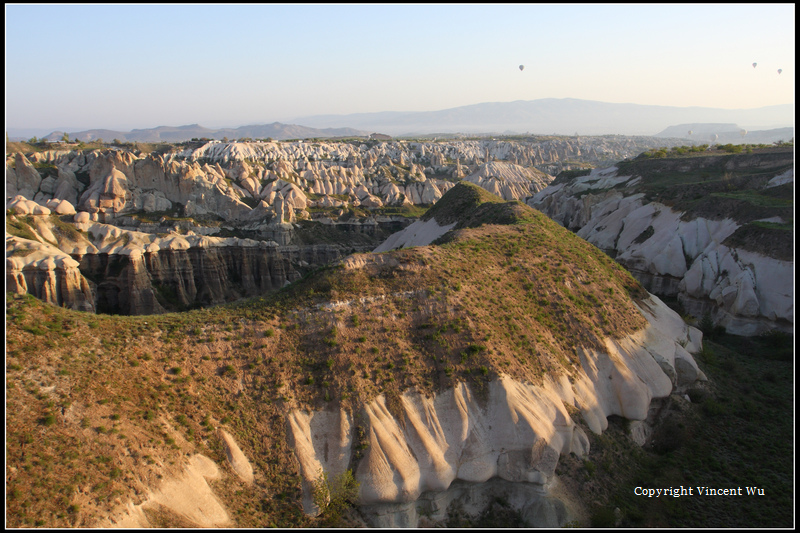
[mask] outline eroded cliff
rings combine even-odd
[[[587,175],[558,181],[532,197],[528,203],[606,252],[635,275],[647,289],[658,295],[678,298],[687,312],[699,318],[708,313],[715,323],[736,334],[752,335],[773,329],[791,330],[793,324],[792,151],[783,150],[759,156],[749,155],[667,159],[663,161],[638,161],[622,166],[593,171]]]
[[[69,308],[102,313],[133,315],[150,314],[215,305],[243,298],[266,294],[298,279],[312,268],[329,263],[352,249],[333,245],[281,246],[274,242],[174,234],[161,237],[152,234],[123,230],[117,227],[91,221],[70,225],[48,215],[30,216],[9,219],[28,239],[7,235],[7,290],[16,294],[29,293],[49,303]]]
[[[344,410],[294,411],[288,417],[290,432],[305,483],[304,507],[307,513],[317,513],[310,488],[324,471],[333,477],[352,467],[360,484],[359,507],[372,527],[416,527],[422,521],[444,521],[454,506],[472,517],[484,511],[495,496],[504,496],[533,527],[560,527],[576,518],[582,504],[578,494],[551,494],[551,487],[557,483],[555,471],[560,456],[572,453],[582,456],[589,452],[589,442],[583,430],[573,422],[571,413],[578,412],[592,431],[599,433],[606,429],[611,414],[638,421],[647,421],[653,399],[662,399],[704,378],[689,352],[700,349],[702,334],[685,323],[656,297],[642,302],[642,312],[650,324],[644,329],[623,339],[607,339],[604,349],[579,348],[581,365],[577,372],[548,375],[540,386],[503,376],[489,384],[488,389],[478,396],[465,383],[431,397],[409,390],[393,406],[382,396],[353,413]]]

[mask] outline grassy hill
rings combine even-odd
[[[247,451],[261,475],[256,489],[225,490],[230,508],[249,510],[236,520],[238,526],[309,524],[297,510],[299,483],[284,436],[283,417],[294,406],[320,407],[330,401],[352,410],[381,393],[393,398],[409,387],[432,393],[466,380],[479,390],[500,372],[533,382],[547,373],[576,365],[575,345],[598,343],[603,336],[621,336],[645,324],[630,299],[646,295],[632,277],[603,254],[537,212],[517,203],[505,204],[493,197],[489,204],[525,213],[515,224],[463,230],[447,244],[376,255],[357,254],[343,264],[321,269],[274,295],[228,306],[177,314],[131,317],[96,316],[48,306],[28,297],[7,300],[8,400],[9,525],[85,526],[157,480],[185,454],[200,452],[224,463],[213,427],[227,427]]]
[[[201,452],[223,466],[226,458],[215,429],[224,428],[234,436],[256,469],[256,484],[247,487],[232,474],[211,484],[238,527],[308,527],[320,524],[300,511],[301,488],[293,453],[286,444],[285,415],[293,408],[343,407],[357,413],[361,404],[383,393],[391,410],[398,405],[399,393],[412,387],[426,393],[444,390],[463,380],[479,395],[499,372],[535,384],[548,372],[570,372],[578,364],[575,347],[598,345],[603,337],[620,337],[646,325],[632,300],[648,296],[637,282],[611,259],[541,214],[516,202],[505,203],[467,186],[436,206],[444,213],[458,211],[447,203],[457,198],[467,225],[439,245],[375,254],[356,254],[336,265],[320,269],[271,296],[180,314],[129,317],[92,315],[49,306],[33,298],[7,295],[7,526],[88,527],[130,499],[139,504],[148,488],[176,472],[187,455]],[[192,525],[164,509],[147,511],[150,521],[163,527]],[[507,225],[487,224],[501,218]]]

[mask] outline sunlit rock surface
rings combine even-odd
[[[290,433],[305,483],[304,509],[315,514],[309,483],[325,472],[334,477],[347,469],[353,447],[365,450],[353,469],[360,484],[359,505],[374,527],[415,527],[420,523],[420,511],[443,520],[448,506],[458,500],[473,515],[483,510],[493,491],[507,492],[513,505],[537,527],[559,527],[570,520],[570,510],[577,502],[553,497],[549,491],[555,481],[555,469],[561,454],[585,455],[590,448],[587,436],[573,421],[568,410],[576,408],[591,430],[599,434],[607,428],[611,414],[639,421],[646,420],[651,402],[704,378],[689,352],[700,350],[701,332],[685,325],[681,318],[654,296],[642,303],[642,311],[650,326],[621,340],[607,339],[604,350],[579,349],[581,367],[577,373],[545,376],[540,385],[518,382],[505,375],[490,383],[485,397],[478,397],[463,383],[430,398],[410,390],[401,396],[398,406],[390,407],[382,395],[362,408],[356,421],[348,411],[292,412],[288,417]]]
[[[647,202],[641,194],[626,195],[624,189],[637,183],[640,178],[617,175],[617,168],[590,171],[588,175],[545,188],[527,202],[613,257],[630,271],[649,291],[664,296],[677,296],[688,312],[700,316],[708,312],[716,324],[724,326],[731,334],[752,335],[776,328],[791,331],[793,323],[793,262],[722,244],[742,225],[730,218],[712,220],[701,217],[691,218],[659,202]],[[770,183],[788,183],[792,176],[783,175],[774,177]]]

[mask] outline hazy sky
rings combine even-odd
[[[553,98],[574,98],[620,103],[729,108],[753,108],[794,102],[795,4],[669,5],[224,5],[6,5],[6,128],[80,129],[101,128],[124,130],[196,123],[209,127],[285,122],[307,115],[392,111],[431,111],[478,103]]]

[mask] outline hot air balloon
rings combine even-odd
[[[692,130],[689,130],[688,133],[689,136],[691,136],[693,132]]]
[[[747,133],[747,130],[743,129],[740,130],[740,135],[743,137],[745,137]]]
[[[757,64],[758,63],[753,62],[755,63],[752,64],[753,68],[756,68]]]
[[[779,75],[780,74],[782,73],[782,69],[778,69],[777,71]]]
[[[525,65],[519,65],[519,70],[522,71],[523,71],[525,67],[523,66]]]

